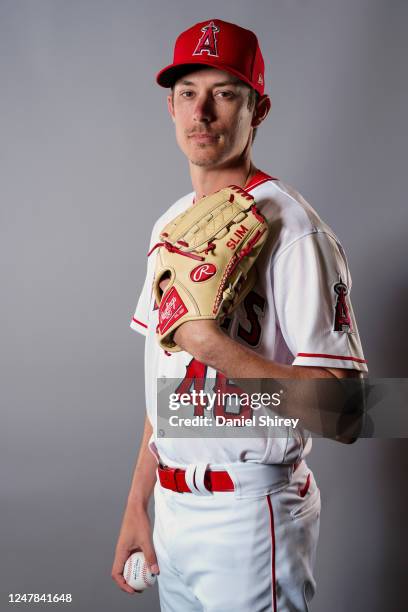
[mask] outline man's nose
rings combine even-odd
[[[214,110],[214,103],[211,96],[198,96],[196,99],[193,118],[197,122],[209,122],[213,120],[215,115]]]

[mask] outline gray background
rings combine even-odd
[[[165,91],[154,85],[154,73],[170,61],[175,35],[195,22],[218,16],[257,31],[267,63],[267,87],[273,103],[271,115],[258,133],[254,158],[257,165],[296,187],[334,229],[346,248],[353,277],[353,303],[372,376],[407,377],[406,316],[408,301],[406,260],[407,26],[408,6],[404,0],[282,0],[203,2],[187,0],[0,0],[0,98],[2,325],[1,357],[3,426],[0,443],[1,519],[0,610],[8,610],[8,592],[73,592],[75,611],[159,610],[156,590],[134,598],[118,590],[109,577],[114,549],[140,438],[144,412],[143,387],[143,339],[128,326],[144,276],[146,251],[151,225],[165,207],[190,188],[187,166],[175,143],[172,124],[165,109]],[[310,461],[322,491],[323,505],[314,612],[406,611],[407,607],[405,578],[406,440],[363,440],[350,447],[316,439]]]

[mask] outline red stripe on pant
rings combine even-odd
[[[271,533],[272,545],[272,578],[273,612],[277,612],[276,589],[276,585],[275,562],[275,547],[276,543],[275,541],[274,518],[272,505],[269,494],[267,500],[269,510],[270,518]]]

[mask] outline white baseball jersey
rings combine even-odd
[[[259,171],[246,188],[254,197],[258,208],[267,220],[270,228],[268,240],[256,262],[257,284],[227,322],[228,334],[236,341],[252,349],[265,358],[289,365],[312,366],[353,369],[366,372],[367,368],[350,299],[351,277],[344,251],[336,236],[298,192],[286,184]],[[156,339],[158,312],[152,291],[156,251],[148,259],[146,279],[130,327],[146,336],[145,351],[145,385],[148,416],[153,425],[152,447],[160,456],[163,463],[174,466],[184,466],[191,463],[226,464],[245,461],[276,464],[297,462],[311,451],[311,437],[283,427],[278,437],[222,439],[159,438],[156,429],[157,378],[192,379],[209,378],[216,379],[216,388],[228,391],[228,383],[224,376],[198,362],[186,352],[167,354],[160,348]],[[163,226],[193,203],[195,193],[190,193],[180,199],[161,216],[154,226],[150,243],[150,249],[159,241],[159,234]]]

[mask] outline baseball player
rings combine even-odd
[[[211,389],[228,390],[236,378],[296,379],[358,377],[367,370],[350,299],[351,279],[346,257],[337,237],[299,193],[279,179],[256,168],[250,159],[255,131],[267,117],[271,104],[264,90],[264,62],[255,33],[234,24],[214,19],[199,23],[180,34],[175,44],[173,63],[157,73],[157,84],[171,89],[167,101],[178,144],[189,162],[193,191],[178,200],[159,218],[152,231],[146,278],[130,327],[145,336],[146,421],[144,433],[117,544],[111,576],[123,591],[134,592],[123,580],[123,566],[131,551],[142,550],[158,578],[161,609],[166,612],[221,611],[257,611],[290,612],[308,610],[316,585],[313,573],[319,529],[320,493],[313,474],[306,462],[312,443],[310,436],[291,432],[283,426],[280,437],[237,438],[170,438],[157,435],[157,378],[182,379],[188,392],[211,380]],[[190,320],[177,327],[173,339],[182,350],[174,352],[165,351],[156,340],[160,314],[152,288],[160,233],[166,224],[204,198],[232,184],[252,195],[269,228],[267,241],[255,263],[256,283],[237,308],[221,324],[215,319]],[[154,489],[155,523],[152,531],[146,506]],[[159,284],[165,292],[169,278]],[[217,405],[218,414],[227,408]]]

